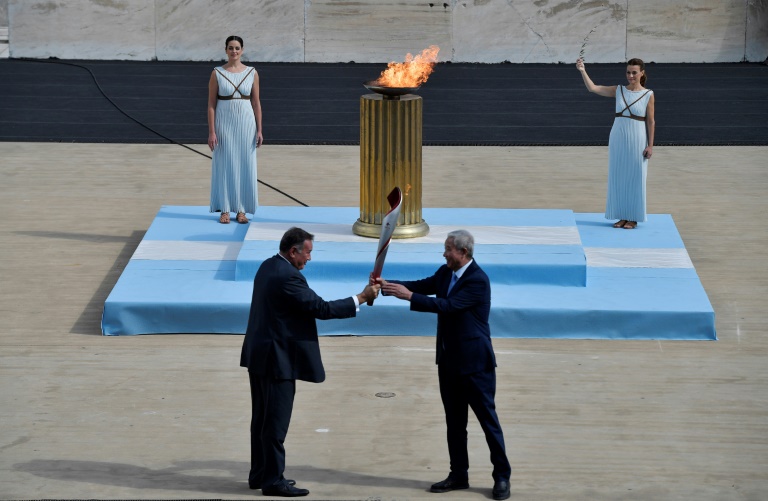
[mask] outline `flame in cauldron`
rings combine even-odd
[[[435,44],[415,56],[409,53],[406,56],[405,62],[400,63],[392,62],[389,63],[387,69],[383,71],[377,80],[378,84],[385,87],[410,88],[418,87],[424,83],[432,72],[440,49]]]

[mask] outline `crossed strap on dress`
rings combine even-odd
[[[224,96],[217,94],[217,99],[222,100],[245,99],[250,99],[250,94],[245,96],[239,88],[247,78],[254,70],[254,68],[250,68],[250,69],[238,84],[236,84],[229,79],[229,78],[216,68],[216,71],[226,80],[236,88],[230,96]],[[241,95],[239,97],[235,97],[234,93],[238,93]]]
[[[636,120],[645,122],[647,117],[633,114],[630,107],[644,98],[646,94],[650,92],[649,90],[644,93],[637,99],[630,104],[627,103],[623,90],[623,86],[620,86],[621,95],[624,102],[626,106],[622,111],[615,114],[616,117],[630,118]],[[629,112],[629,116],[623,114],[625,110]]]

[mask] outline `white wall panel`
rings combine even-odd
[[[743,60],[745,52],[746,0],[697,0],[693,1],[669,0],[630,0],[627,24],[627,57],[638,57],[646,61],[663,62],[737,62]]]
[[[579,54],[583,39],[594,28],[585,51],[586,62],[619,62],[633,56],[656,62],[762,62],[768,55],[768,0],[300,0],[10,0],[8,8],[10,56],[31,58],[161,60],[224,60],[224,38],[234,33],[245,39],[246,60],[297,62],[373,62],[402,61],[406,53],[416,53],[433,44],[441,47],[440,60],[457,62],[572,63]]]
[[[302,62],[304,58],[304,0],[174,0],[157,2],[157,57],[161,60],[227,60],[224,48],[226,38],[230,35],[243,37],[245,48],[243,60],[261,61]]]
[[[575,62],[578,56],[585,37],[595,28],[589,38],[584,57],[591,62],[619,62],[625,59],[626,1],[614,1],[602,0],[586,2],[540,0],[459,0],[454,11],[454,60],[458,62],[475,62],[494,63],[507,61],[515,63],[528,63]]]
[[[451,22],[452,8],[449,2],[414,0],[339,1],[335,0],[312,0],[307,2],[305,58],[307,62],[376,62],[402,61],[406,53],[416,54],[433,44],[440,48],[439,61],[446,61],[452,58]]]
[[[756,62],[768,60],[768,0],[749,0],[747,12],[746,45],[746,60]]]
[[[88,0],[46,1],[32,0],[16,1],[9,3],[9,30],[10,56],[38,58],[58,57],[64,59],[151,60],[155,55],[155,0],[110,1]]]

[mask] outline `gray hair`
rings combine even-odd
[[[461,229],[450,232],[447,237],[448,239],[452,239],[454,247],[460,250],[465,249],[469,258],[473,258],[474,244],[474,238],[471,233],[466,230]]]

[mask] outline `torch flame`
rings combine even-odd
[[[437,45],[433,45],[428,48],[423,50],[419,55],[413,56],[408,52],[404,63],[389,62],[387,69],[383,71],[377,81],[378,84],[386,87],[407,88],[418,87],[424,83],[432,72],[440,49]]]

